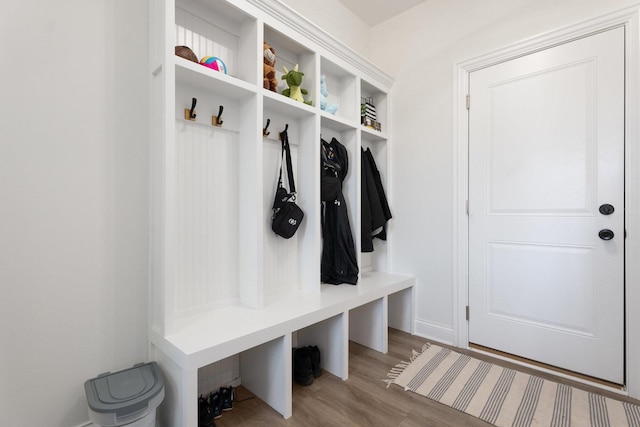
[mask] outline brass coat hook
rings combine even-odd
[[[282,135],[287,133],[289,124],[287,124],[286,123],[285,128],[282,132],[280,132],[279,136],[280,134],[280,140],[283,141],[283,139]]]
[[[222,105],[219,107],[219,111],[217,116],[212,116],[212,125],[220,127],[223,123],[223,119],[222,121],[221,118],[223,111],[224,107]]]
[[[192,98],[192,100],[191,109],[185,109],[185,119],[188,120],[195,121],[197,116],[195,112],[195,108],[197,103],[197,99],[196,98]]]
[[[270,125],[270,120],[271,119],[267,118],[266,126],[263,129],[263,137],[267,137],[271,133],[267,131]]]

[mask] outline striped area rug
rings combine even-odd
[[[407,391],[411,391],[481,419],[496,426],[551,426],[555,427],[584,426],[640,426],[640,406],[612,399],[489,363],[427,342],[420,353],[414,351],[410,362],[401,362],[388,374],[387,385],[397,384]]]

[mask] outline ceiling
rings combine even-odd
[[[374,26],[404,12],[409,9],[425,1],[426,0],[338,0],[355,14],[361,18],[364,22],[370,26]]]

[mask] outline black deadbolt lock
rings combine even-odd
[[[604,204],[599,207],[599,212],[604,215],[609,215],[613,213],[615,209],[614,208],[611,204]]]
[[[599,231],[599,237],[603,240],[608,240],[606,241],[613,239],[614,235],[613,231],[608,229],[604,229]]]

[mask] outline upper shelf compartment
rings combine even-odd
[[[224,0],[176,0],[175,19],[175,46],[187,46],[193,51],[199,62],[206,56],[217,58],[225,65],[227,75],[246,82],[252,85],[258,85],[255,60],[258,56],[257,45],[257,20]],[[198,65],[201,67],[209,69],[202,65]]]
[[[388,118],[388,98],[387,93],[374,85],[364,80],[361,80],[360,89],[361,102],[360,111],[361,118],[360,120],[363,127],[363,138],[366,134],[367,139],[376,140],[383,140],[387,139],[388,129],[387,130]]]
[[[313,107],[320,105],[316,95],[319,84],[319,76],[316,75],[316,54],[303,45],[265,24],[264,31],[263,41],[271,46],[275,52],[275,62],[274,66],[276,73],[276,78],[278,82],[277,93],[280,94],[289,87],[282,78],[284,74],[283,66],[290,70],[294,69],[297,65],[300,72],[304,73],[300,87],[308,92],[303,97],[305,101],[311,101]]]
[[[357,102],[357,79],[353,74],[331,61],[323,57],[321,60],[321,73],[320,80],[324,79],[326,99],[326,106],[320,105],[324,115],[335,117],[338,122],[355,123],[359,120],[359,106]],[[321,89],[321,102],[322,100],[322,86]]]

